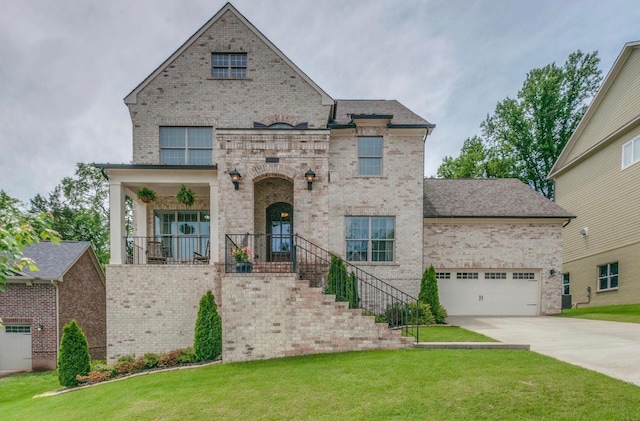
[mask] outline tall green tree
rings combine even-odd
[[[438,176],[449,178],[476,177],[517,177],[548,198],[554,199],[553,181],[545,180],[553,165],[586,111],[589,101],[596,92],[602,80],[602,71],[598,68],[599,60],[596,52],[586,54],[578,50],[570,54],[564,65],[558,66],[554,63],[530,71],[516,97],[508,98],[497,104],[495,111],[481,124],[482,134],[480,138],[484,151],[483,155],[477,139],[471,137],[464,145],[458,158],[446,157],[438,171]]]
[[[441,305],[439,299],[439,293],[435,269],[432,264],[429,268],[424,271],[418,297],[418,301],[425,304],[428,304],[436,322],[439,324],[444,323],[444,319],[446,316],[446,312],[441,309]]]
[[[88,343],[85,335],[74,318],[70,323],[66,324],[63,329],[63,333],[60,344],[58,360],[58,376],[59,382],[62,386],[71,387],[78,385],[77,375],[86,376],[90,370],[90,356],[88,350]]]
[[[210,289],[200,300],[195,329],[194,344],[194,352],[195,356],[198,361],[204,361],[213,360],[221,356],[222,348],[222,329],[221,320],[214,297]]]
[[[16,271],[20,271],[26,266],[32,271],[38,271],[37,262],[23,256],[23,251],[25,247],[38,243],[41,239],[59,243],[60,239],[57,232],[52,227],[54,223],[53,216],[49,213],[32,213],[21,210],[21,203],[8,195],[0,189],[0,291],[4,291],[5,279]]]
[[[57,187],[49,194],[48,198],[38,195],[31,200],[31,210],[39,212],[49,212],[53,214],[54,218],[53,228],[58,231],[64,240],[76,240],[89,241],[93,244],[100,262],[104,264],[108,263],[109,257],[109,191],[108,182],[104,177],[99,169],[90,164],[78,163],[73,177],[65,177]]]

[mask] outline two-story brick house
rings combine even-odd
[[[372,321],[362,322],[361,312],[328,306],[325,299],[297,281],[308,276],[308,259],[330,252],[357,266],[361,302],[384,311],[380,295],[417,295],[424,266],[424,240],[423,169],[425,140],[435,126],[395,100],[333,100],[231,5],[227,4],[125,98],[133,124],[133,164],[99,164],[109,179],[111,215],[111,260],[107,270],[108,358],[128,354],[163,351],[191,345],[199,297],[211,288],[221,308],[223,323],[223,358],[228,361],[339,350],[405,346],[405,342],[381,332]],[[238,246],[250,246],[253,272],[236,274],[233,254]],[[134,199],[134,235],[125,233],[125,196]],[[177,203],[176,195],[183,185],[195,194],[194,204]],[[157,200],[147,204],[136,197],[143,186],[156,192]],[[566,213],[556,213],[552,230],[558,230]],[[297,274],[264,274],[278,270]]]

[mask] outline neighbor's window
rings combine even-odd
[[[160,157],[162,165],[211,165],[212,161],[212,154],[213,132],[211,127],[160,127]]]
[[[564,273],[563,276],[563,284],[562,282],[563,288],[563,295],[569,295],[570,293],[570,274],[568,273]]]
[[[394,261],[395,221],[395,217],[345,217],[346,249],[346,261],[354,261],[389,262]]]
[[[362,176],[375,175],[382,175],[382,161],[383,141],[383,137],[358,137],[358,174]]]
[[[619,270],[618,261],[613,263],[609,263],[605,265],[598,266],[598,290],[600,291],[613,289],[617,289],[619,280],[618,276]]]
[[[622,170],[629,166],[639,161],[640,161],[640,137],[639,137],[623,145],[622,150]]]
[[[247,76],[247,53],[212,53],[212,77],[216,78],[233,79],[245,79]]]

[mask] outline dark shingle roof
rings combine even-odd
[[[419,125],[432,126],[429,122],[413,112],[396,100],[336,100],[335,111],[335,123],[343,125],[351,123],[351,115],[378,115],[385,116],[392,115],[391,125]]]
[[[518,179],[433,179],[429,178],[424,180],[424,218],[444,217],[533,218],[573,218],[574,216],[529,187]]]
[[[23,272],[36,278],[55,280],[59,278],[67,272],[71,266],[90,246],[90,242],[84,241],[64,241],[57,245],[46,241],[42,241],[39,243],[25,248],[22,256],[34,259],[40,270],[36,272],[32,272],[25,268]]]

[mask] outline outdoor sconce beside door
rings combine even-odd
[[[307,188],[308,190],[312,190],[312,185],[314,180],[316,176],[315,172],[313,170],[309,169],[305,174],[305,178],[307,181]]]
[[[235,190],[239,190],[239,182],[241,178],[242,178],[240,173],[238,172],[236,168],[234,168],[229,174],[231,178]]]

